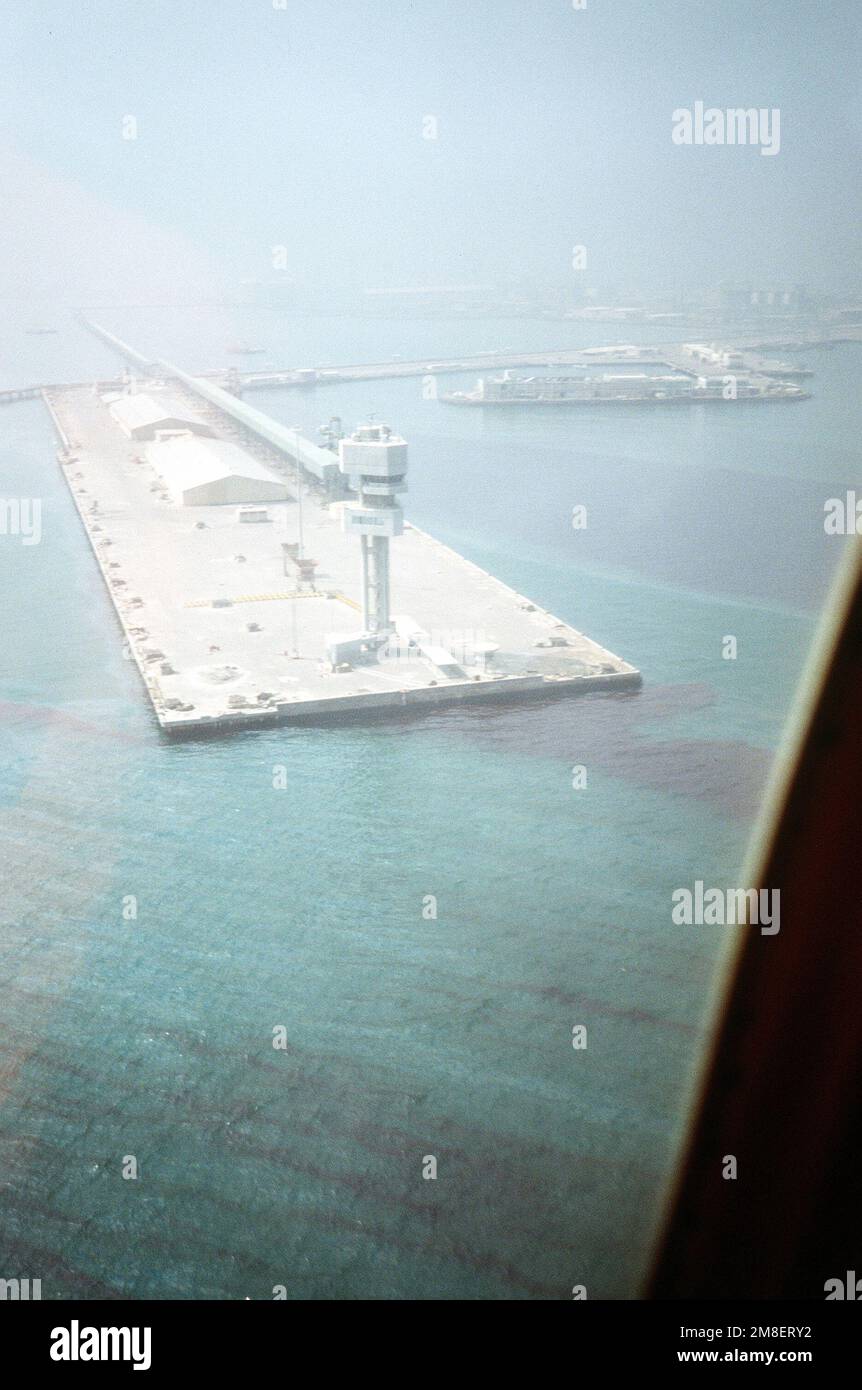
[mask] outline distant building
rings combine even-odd
[[[495,300],[494,292],[487,286],[471,284],[410,287],[374,287],[366,289],[363,296],[363,310],[379,314],[407,314],[456,315],[473,312],[485,308]]]
[[[190,433],[157,441],[147,446],[147,458],[161,478],[174,500],[181,505],[190,506],[278,502],[291,498],[290,490],[280,478],[235,444],[219,439],[203,439]]]
[[[811,308],[806,289],[802,285],[759,287],[724,284],[719,287],[719,299],[721,314],[726,319],[735,320],[774,315],[791,316],[807,312]]]
[[[806,299],[804,290],[798,286],[788,288],[756,289],[752,291],[751,302],[752,308],[756,311],[780,314],[796,314],[802,312],[805,307]]]

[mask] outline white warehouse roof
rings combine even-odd
[[[163,392],[153,395],[142,391],[118,396],[110,404],[109,409],[115,420],[129,437],[137,439],[154,439],[158,430],[184,429],[207,436],[213,435],[210,427],[193,412],[178,396]]]
[[[189,434],[154,442],[147,447],[146,455],[175,499],[183,505],[214,505],[235,503],[274,502],[288,499],[292,495],[282,480],[238,446],[228,441],[204,438]]]
[[[159,364],[171,376],[176,378],[205,399],[272,444],[292,460],[298,458],[303,468],[325,484],[341,475],[338,460],[330,450],[313,444],[291,429],[204,378],[191,376],[166,361]]]

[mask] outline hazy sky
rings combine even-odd
[[[0,254],[1,292],[110,298],[235,285],[242,277],[273,278],[272,247],[286,247],[288,272],[307,284],[408,285],[484,282],[501,274],[565,281],[575,243],[587,247],[589,283],[638,287],[711,284],[723,279],[808,283],[825,289],[858,283],[860,199],[860,0],[590,0],[582,11],[569,0],[286,0],[283,10],[266,0],[13,0],[0,20],[5,79],[0,87],[0,165],[4,191]],[[780,108],[781,149],[773,158],[750,146],[680,147],[671,140],[672,112],[701,100],[708,106]],[[137,139],[122,138],[128,116],[137,121]]]

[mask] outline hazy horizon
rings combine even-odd
[[[528,6],[514,0],[421,0],[406,7],[375,0],[225,0],[215,10],[201,0],[156,0],[139,8],[92,0],[76,7],[26,0],[0,18],[7,65],[0,153],[7,197],[0,257],[0,295],[75,301],[205,295],[251,280],[284,279],[321,288],[466,284],[512,279],[681,290],[728,281],[807,284],[816,291],[840,291],[853,283],[858,255],[859,183],[858,7],[843,0],[818,13],[802,0],[722,1],[588,0],[585,10],[559,0]],[[779,149],[673,143],[673,113],[701,101],[714,108],[780,111]],[[585,247],[585,267],[572,269],[573,247]]]

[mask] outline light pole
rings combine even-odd
[[[292,655],[295,659],[299,657],[297,622],[296,597],[292,598],[292,628],[293,638]]]
[[[294,443],[295,474],[297,486],[298,518],[298,546],[297,559],[301,560],[303,556],[303,521],[302,498],[303,494],[302,477],[302,467],[300,462],[298,445],[299,427],[294,425],[293,429]],[[293,654],[298,659],[299,653],[297,622],[297,601],[295,596],[292,600]],[[296,579],[294,583],[298,586],[300,580]],[[301,571],[297,564],[297,570],[300,575]]]

